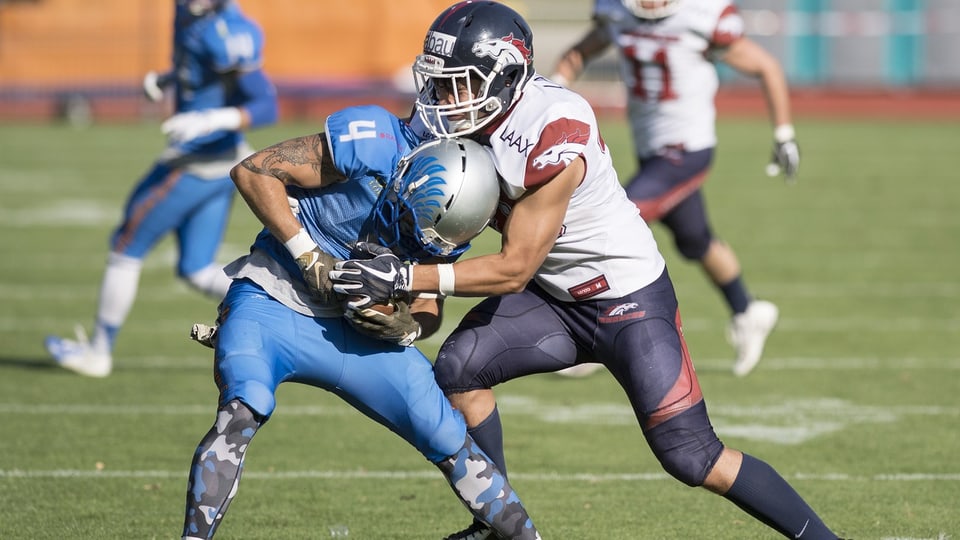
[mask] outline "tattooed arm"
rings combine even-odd
[[[262,223],[282,242],[293,238],[300,230],[301,226],[289,207],[285,186],[289,185],[307,188],[316,188],[342,181],[344,177],[334,166],[328,149],[325,136],[321,133],[287,140],[264,149],[246,158],[232,169],[230,175],[247,204]]]

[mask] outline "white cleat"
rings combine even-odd
[[[101,378],[108,376],[112,370],[112,358],[110,354],[96,351],[92,348],[82,327],[78,325],[76,329],[76,341],[48,335],[44,343],[47,350],[59,365],[64,368],[85,376]]]
[[[604,366],[599,363],[582,363],[554,372],[558,375],[570,378],[582,378],[587,377],[601,370]]]
[[[732,370],[735,376],[742,377],[748,375],[760,361],[767,338],[778,322],[779,311],[776,305],[768,301],[755,300],[750,302],[745,312],[734,316],[727,329],[727,339],[734,348],[736,353],[736,360]]]

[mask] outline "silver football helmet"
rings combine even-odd
[[[468,249],[470,242],[485,229],[494,215],[499,200],[500,190],[499,177],[492,159],[487,150],[478,143],[467,139],[451,138],[432,140],[421,144],[399,162],[396,172],[378,197],[366,232],[363,236],[391,249],[397,256],[409,260],[421,260],[435,257],[455,258]]]
[[[674,14],[680,8],[680,0],[622,0],[623,5],[637,17],[644,19],[660,19]]]

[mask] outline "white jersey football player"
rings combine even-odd
[[[472,438],[506,472],[501,425],[492,386],[525,375],[555,371],[583,362],[602,362],[623,387],[651,449],[667,472],[687,485],[704,487],[723,496],[786,537],[828,539],[837,538],[791,486],[765,462],[723,445],[714,432],[682,333],[676,297],[665,264],[650,231],[621,188],[592,110],[583,97],[533,72],[533,34],[524,19],[512,9],[493,1],[464,1],[447,8],[433,23],[414,66],[419,92],[413,127],[440,138],[468,137],[488,146],[501,177],[501,203],[495,224],[503,238],[500,252],[451,263],[407,265],[391,254],[339,262],[330,274],[336,291],[352,296],[356,308],[412,293],[488,297],[471,310],[442,345],[435,363],[436,379],[453,406],[463,412]],[[486,526],[476,522],[448,539],[496,538]]]
[[[767,338],[778,320],[778,308],[769,301],[753,299],[744,283],[739,262],[730,246],[713,235],[701,189],[708,174],[717,142],[715,97],[720,82],[714,62],[720,61],[761,81],[774,129],[774,152],[767,171],[775,175],[782,171],[788,179],[795,176],[800,158],[791,123],[787,85],[778,61],[744,35],[743,19],[730,0],[596,0],[593,13],[594,25],[581,40],[562,55],[552,79],[565,85],[579,76],[586,64],[612,46],[616,46],[627,94],[628,113],[639,169],[625,189],[648,222],[660,221],[670,230],[679,253],[686,259],[698,262],[726,302],[733,317],[727,334],[737,353],[733,371],[738,376],[746,376],[759,362]],[[561,372],[568,375],[587,375],[595,365],[588,365]]]

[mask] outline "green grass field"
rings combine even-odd
[[[799,122],[803,160],[797,185],[763,177],[770,131],[763,121],[722,121],[717,162],[707,188],[709,209],[718,232],[736,248],[753,292],[780,304],[781,322],[758,369],[745,380],[730,375],[731,353],[722,336],[728,314],[697,268],[678,259],[668,238],[655,228],[678,290],[688,341],[717,431],[727,444],[767,460],[784,475],[839,534],[857,539],[960,539],[960,381],[960,273],[960,193],[956,171],[956,126],[946,123]],[[216,402],[209,351],[188,341],[191,322],[212,322],[216,305],[174,280],[174,245],[168,240],[147,259],[138,300],[116,346],[114,375],[104,380],[85,379],[54,367],[41,345],[46,333],[70,334],[76,322],[90,328],[110,233],[129,189],[163,145],[156,122],[75,129],[61,126],[0,125],[0,414],[0,538],[73,539],[179,537],[187,469],[197,442],[213,422]],[[620,389],[606,373],[580,381],[542,374],[506,384],[498,389],[511,476],[545,538],[554,540],[757,539],[777,537],[723,499],[668,479],[650,454]],[[465,525],[469,518],[434,468],[397,438],[322,391],[292,384],[280,387],[278,412],[255,438],[247,457],[245,479],[217,538],[270,539],[327,538],[343,526],[356,539],[436,539]],[[221,260],[244,254],[259,225],[238,198]],[[624,125],[607,121],[604,132],[624,176],[632,172],[633,163]],[[317,125],[286,125],[252,134],[256,146],[321,128]],[[450,301],[444,335],[473,301]],[[496,237],[485,232],[475,251],[496,249]],[[440,345],[438,337],[423,343],[429,356]]]

